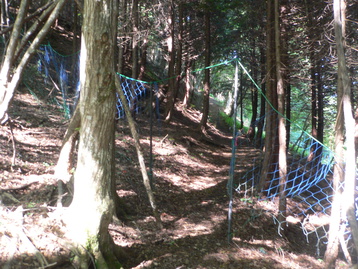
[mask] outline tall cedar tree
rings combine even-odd
[[[80,77],[81,85],[81,96],[79,107],[81,118],[80,141],[78,151],[77,166],[74,178],[74,195],[72,203],[68,210],[68,216],[65,220],[69,228],[69,236],[72,240],[75,248],[77,268],[88,268],[91,255],[95,260],[97,268],[121,268],[117,259],[120,255],[108,231],[108,226],[115,212],[114,194],[113,190],[115,186],[114,181],[114,144],[115,92],[114,53],[117,19],[117,0],[103,0],[99,1],[85,0],[82,32]]]

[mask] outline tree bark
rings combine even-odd
[[[356,219],[355,199],[356,179],[356,158],[354,141],[355,123],[352,112],[351,97],[351,89],[345,57],[344,31],[345,21],[345,4],[343,0],[333,0],[335,38],[337,50],[338,62],[337,108],[337,112],[335,144],[335,151],[336,163],[334,169],[333,187],[335,192],[332,204],[331,217],[329,233],[329,238],[325,255],[326,268],[334,268],[336,259],[338,255],[338,244],[340,232],[344,232],[340,228],[340,221],[346,217],[340,214],[341,210],[347,217],[351,230],[353,240],[356,251],[358,248],[358,225]],[[344,128],[346,135],[346,150],[344,153]],[[344,190],[342,190],[342,184],[344,181]]]
[[[259,192],[265,191],[275,172],[276,166],[278,162],[278,148],[277,129],[278,125],[277,114],[273,109],[277,109],[277,78],[275,64],[275,33],[274,29],[275,20],[274,5],[273,0],[267,1],[267,36],[266,34],[267,42],[266,41],[267,47],[266,51],[267,55],[266,60],[266,96],[269,103],[266,106],[266,125],[265,129],[266,135],[265,134],[264,156],[258,189]]]
[[[190,104],[191,99],[190,101],[191,85],[191,64],[192,64],[191,60],[187,59],[186,61],[185,68],[185,88],[183,102],[184,107],[188,108]],[[189,53],[188,51],[187,53]]]
[[[262,139],[264,124],[265,118],[266,102],[265,98],[266,90],[265,84],[262,84],[261,87],[262,95],[261,93],[260,106],[260,114],[258,124],[257,126],[258,128],[256,136],[256,140],[255,143],[256,147],[262,147]],[[265,62],[265,54],[264,49],[261,44],[260,47],[260,66],[261,72],[260,70],[261,76],[261,81],[264,81],[266,75]]]
[[[117,71],[121,74],[125,73],[124,72],[124,59],[125,49],[127,45],[126,29],[127,21],[127,0],[120,0],[119,3],[120,9],[119,7],[119,12],[118,16],[119,20],[119,23],[122,27],[118,30],[119,32],[118,56]]]
[[[205,30],[205,68],[204,87],[203,106],[202,115],[199,127],[201,132],[205,133],[206,128],[209,114],[210,98],[210,71],[209,67],[211,62],[211,30],[210,15],[209,6],[207,6],[205,12],[204,18],[205,24],[204,22]]]
[[[39,29],[44,23],[48,17],[53,11],[53,10],[56,6],[58,1],[53,1],[55,2],[50,2],[42,8],[43,11],[41,15],[35,21],[22,37],[20,42],[16,49],[16,51],[14,55],[14,62],[20,57],[22,52],[27,45],[31,37],[35,32],[39,30]]]
[[[345,156],[344,191],[343,193],[344,199],[343,208],[348,220],[354,244],[356,250],[358,250],[358,224],[356,218],[355,196],[356,184],[356,176],[355,141],[355,122],[352,111],[353,111],[351,99],[351,85],[346,64],[345,51],[344,35],[346,5],[344,0],[334,0],[333,4],[334,10],[335,39],[336,41],[338,61],[338,82],[341,87],[342,93],[342,102],[341,104],[344,117],[345,133],[346,138],[345,145],[346,149]]]
[[[174,94],[174,103],[179,94],[181,77],[182,69],[182,65],[183,45],[183,2],[180,2],[178,8],[178,22],[179,20],[178,26],[177,43],[177,47],[176,51],[177,53],[176,60],[175,73],[176,79],[175,77]]]
[[[279,199],[279,214],[278,219],[281,223],[286,221],[286,185],[287,171],[286,136],[286,127],[284,114],[285,110],[285,95],[284,84],[281,67],[281,59],[280,36],[280,25],[279,21],[280,17],[280,9],[279,5],[278,0],[274,0],[275,18],[275,43],[276,65],[277,85],[278,107],[278,124],[279,146]],[[280,228],[284,229],[284,225]]]
[[[132,78],[137,79],[138,77],[138,65],[139,45],[138,47],[139,39],[139,19],[138,4],[138,0],[133,0],[132,3],[132,30],[133,34],[132,39]]]
[[[8,4],[7,0],[3,0],[5,1],[1,1],[0,6],[1,10],[0,19],[0,29],[1,33],[0,34],[2,35],[4,43],[6,43],[6,36],[4,30],[6,30],[10,28],[9,23],[9,19]]]
[[[23,2],[22,0],[19,9],[18,14],[15,21],[13,30],[6,51],[5,57],[3,63],[1,67],[0,78],[1,86],[5,88],[7,84],[10,80],[10,73],[13,62],[15,56],[15,52],[20,38],[21,31],[27,12],[29,6],[29,2],[28,0],[24,0]],[[2,94],[6,94],[5,90]],[[4,100],[5,96],[0,100]]]
[[[168,52],[169,56],[168,69],[168,84],[167,101],[165,115],[165,122],[170,122],[172,116],[172,112],[174,107],[175,99],[175,77],[174,79],[175,73],[175,40],[174,42],[175,36],[175,15],[174,11],[175,5],[173,0],[172,0],[169,5],[170,5],[169,12],[170,16],[168,21],[168,25],[169,35],[167,39]]]
[[[72,203],[69,208],[67,217],[65,221],[69,229],[69,234],[77,254],[75,261],[77,268],[87,268],[90,262],[88,252],[94,258],[97,268],[121,268],[117,259],[119,252],[108,232],[108,226],[111,221],[115,211],[114,195],[113,189],[115,177],[114,168],[114,150],[115,146],[114,137],[115,130],[114,126],[115,110],[115,95],[114,52],[116,32],[116,13],[117,9],[116,0],[103,0],[99,1],[85,0],[81,49],[81,68],[80,72],[81,92],[79,107],[81,118],[80,141],[79,145],[77,166],[74,178],[74,195]]]
[[[254,140],[256,131],[256,126],[255,128],[257,118],[258,102],[258,90],[253,84],[252,87],[251,94],[252,114],[250,124],[247,134],[247,136],[251,142]],[[253,38],[253,42],[251,56],[251,63],[252,77],[254,81],[257,81],[258,77],[258,72],[256,64],[256,43],[254,39]]]

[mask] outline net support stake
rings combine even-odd
[[[232,145],[232,154],[230,166],[229,179],[227,186],[227,189],[229,198],[228,219],[228,232],[227,236],[228,240],[228,244],[232,242],[232,217],[233,195],[233,184],[235,167],[236,147],[235,143],[236,137],[236,127],[237,107],[238,85],[238,64],[236,60],[235,69],[234,90],[234,108],[233,121],[233,125],[232,130],[233,128]]]
[[[153,110],[152,106],[153,102],[153,86],[151,86],[150,91],[150,130],[150,151],[149,170],[149,174],[150,184],[152,189],[155,190],[155,185],[153,181],[153,142],[152,144],[153,136]]]

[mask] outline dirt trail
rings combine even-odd
[[[137,165],[135,148],[125,121],[120,121],[117,126],[116,141],[116,166],[117,192],[126,202],[131,213],[127,220],[111,223],[109,230],[116,244],[123,247],[128,252],[128,260],[123,263],[123,268],[323,268],[321,263],[311,256],[312,249],[300,235],[301,231],[292,230],[295,242],[279,237],[271,216],[266,214],[261,208],[259,203],[244,203],[239,195],[234,199],[233,243],[227,244],[227,214],[228,200],[226,188],[231,155],[231,137],[210,125],[207,138],[196,131],[200,115],[196,110],[185,110],[179,104],[169,125],[156,122],[154,126],[153,147],[154,158],[153,171],[156,189],[156,197],[164,227],[162,231],[157,230]],[[10,268],[37,268],[51,264],[53,268],[71,268],[72,253],[65,243],[66,233],[55,205],[57,190],[56,182],[52,176],[67,123],[63,121],[62,114],[56,107],[40,103],[29,94],[24,92],[17,94],[11,111],[16,142],[16,166],[11,166],[12,149],[9,126],[0,127],[0,170],[1,221],[0,232],[0,266]],[[237,176],[249,169],[252,164],[252,159],[258,154],[257,150],[248,146],[238,149]],[[149,124],[147,118],[140,116],[137,121],[137,126],[146,155],[147,164],[149,167]],[[213,113],[217,115],[218,109],[213,109]]]

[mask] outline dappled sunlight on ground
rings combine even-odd
[[[314,245],[307,243],[296,219],[289,219],[289,229],[287,237],[280,237],[273,219],[278,207],[276,201],[264,202],[252,197],[242,195],[234,199],[233,216],[233,242],[228,244],[227,226],[228,202],[227,185],[231,157],[230,136],[210,125],[205,136],[195,130],[201,113],[195,110],[184,110],[179,105],[174,112],[173,124],[154,125],[152,167],[156,201],[164,228],[158,231],[143,184],[133,140],[124,120],[117,123],[116,144],[116,179],[117,193],[125,202],[130,212],[125,220],[113,220],[108,229],[115,243],[127,252],[129,259],[123,262],[124,268],[262,268],[323,268],[321,262],[314,257]],[[67,232],[62,221],[61,212],[67,208],[57,208],[57,181],[52,177],[66,126],[59,111],[50,105],[38,104],[32,95],[24,94],[19,100],[15,99],[22,112],[14,111],[14,136],[16,140],[16,165],[11,167],[12,148],[9,127],[0,128],[1,151],[0,168],[1,205],[0,210],[0,265],[11,264],[17,266],[11,268],[38,268],[43,267],[70,268],[73,254],[65,240]],[[240,175],[252,167],[256,159],[260,158],[261,151],[246,145],[236,150],[236,174]],[[148,170],[149,168],[149,134],[148,119],[138,117],[137,124]],[[314,225],[324,220],[318,216],[310,216],[306,225]]]

